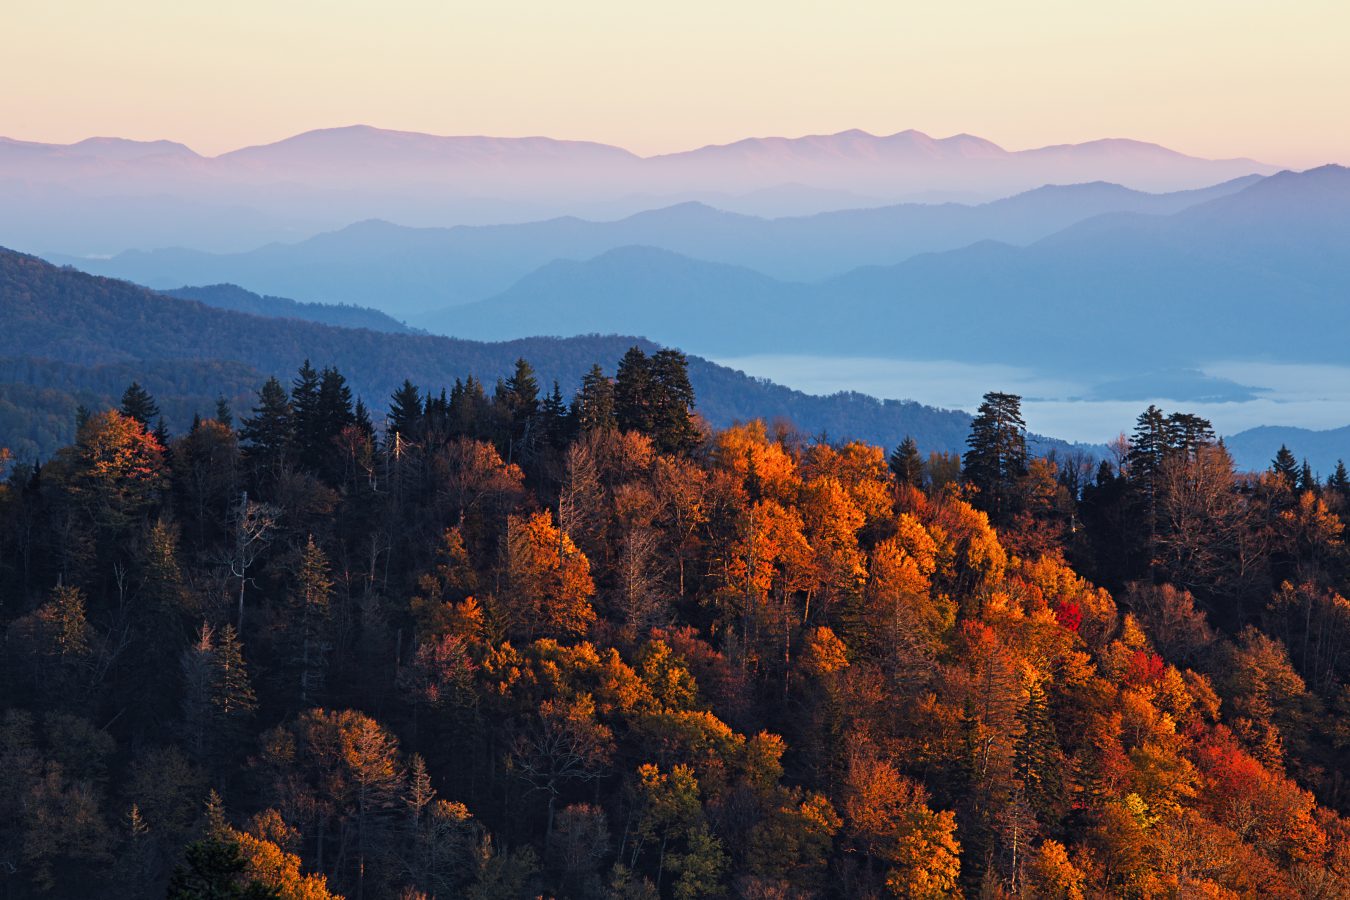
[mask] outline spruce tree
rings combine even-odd
[[[1026,799],[1042,824],[1053,825],[1056,821],[1064,799],[1064,787],[1061,771],[1062,761],[1059,757],[1059,740],[1049,713],[1045,692],[1038,682],[1033,682],[1028,691],[1027,703],[1019,710],[1017,717],[1022,726],[1022,732],[1014,743],[1014,772],[1020,783]]]
[[[1148,555],[1157,537],[1159,490],[1164,461],[1172,451],[1172,435],[1167,419],[1158,407],[1151,405],[1138,417],[1125,460],[1125,470],[1131,504],[1136,512],[1137,529],[1130,529],[1132,549],[1141,546]]]
[[[583,377],[580,388],[573,401],[572,408],[572,416],[579,431],[583,433],[607,430],[617,427],[615,416],[615,383],[605,375],[599,365],[595,364]]]
[[[281,900],[281,891],[247,875],[247,863],[242,854],[239,843],[223,830],[218,834],[214,834],[188,845],[183,852],[183,860],[175,869],[169,881],[167,892],[167,900]]]
[[[1313,491],[1315,494],[1321,486],[1313,471],[1308,460],[1305,458],[1302,463],[1298,478],[1298,489],[1301,491]]]
[[[421,398],[420,389],[406,378],[400,388],[392,395],[386,430],[386,442],[392,445],[396,434],[403,443],[417,440],[417,432],[421,425],[424,412],[424,408]]]
[[[152,396],[140,386],[138,382],[134,381],[126,389],[123,394],[119,411],[124,415],[134,419],[148,430],[152,427],[152,423],[160,417],[160,409]]]
[[[921,487],[924,479],[923,462],[916,443],[912,437],[906,436],[903,440],[893,451],[888,460],[889,467],[900,483],[916,487]]]
[[[1328,480],[1328,488],[1338,494],[1343,498],[1350,499],[1350,475],[1343,460],[1338,460],[1336,467],[1332,475]]]
[[[212,682],[212,714],[217,726],[223,751],[229,752],[241,746],[248,733],[247,725],[257,707],[256,696],[249,677],[243,654],[243,647],[232,624],[224,624],[218,633],[211,660]]]
[[[240,642],[232,625],[226,625],[217,630],[204,623],[195,642],[181,654],[181,671],[183,680],[182,709],[188,748],[201,762],[218,767],[227,764],[244,745],[248,734],[248,724],[257,707],[257,700],[249,678]]]
[[[321,444],[323,427],[319,396],[320,386],[320,375],[306,358],[292,384],[290,400],[292,412],[292,423],[296,459],[301,465],[312,468],[315,464],[316,450]]]
[[[461,385],[457,382],[447,403],[443,394],[435,406],[445,409],[449,435],[480,438],[488,437],[491,432],[489,417],[490,404],[481,381],[469,376]],[[433,417],[432,403],[428,403],[428,419]]]
[[[1272,462],[1271,467],[1271,472],[1280,478],[1283,483],[1290,490],[1297,488],[1299,472],[1297,460],[1287,446],[1282,444]]]
[[[540,408],[538,382],[533,369],[525,359],[521,358],[516,361],[514,371],[507,379],[498,383],[495,394],[495,402],[506,430],[505,439],[505,453],[508,462],[523,460],[529,457],[537,441],[535,432]]]
[[[1151,405],[1137,419],[1135,429],[1129,444],[1130,448],[1125,460],[1127,471],[1131,482],[1151,497],[1156,489],[1157,480],[1164,460],[1171,447],[1171,437],[1166,417],[1158,407]]]
[[[374,436],[374,425],[368,409],[361,398],[358,397],[353,408],[352,423],[361,433],[368,438]]]
[[[215,419],[228,427],[233,427],[233,414],[228,399],[222,395],[217,398],[215,415]]]
[[[996,523],[1003,523],[1012,514],[1017,481],[1027,472],[1027,453],[1025,437],[1025,425],[1020,412],[1020,396],[1001,392],[986,393],[973,421],[967,443],[969,449],[963,461],[963,477],[978,490],[975,503],[987,512]]]
[[[616,425],[624,431],[650,432],[652,425],[649,402],[653,384],[650,361],[641,348],[634,346],[627,351],[618,364],[614,388],[614,402]]]
[[[294,419],[292,407],[280,382],[272,376],[258,392],[258,404],[253,410],[253,414],[243,421],[240,433],[245,455],[256,471],[276,472],[285,463],[294,440]]]
[[[352,393],[346,379],[336,368],[327,367],[321,372],[318,399],[318,446],[325,452],[331,448],[333,440],[346,428],[357,423]]]
[[[539,415],[539,433],[540,441],[556,449],[565,445],[569,437],[570,421],[568,408],[563,398],[559,383],[555,380],[551,391],[540,404]]]
[[[649,397],[650,434],[658,450],[664,453],[690,453],[699,442],[699,434],[693,419],[694,393],[688,377],[688,363],[685,354],[675,349],[661,349],[650,358],[649,365],[652,387]]]
[[[1215,444],[1215,435],[1210,421],[1194,414],[1177,412],[1169,416],[1167,422],[1168,446],[1171,451],[1182,452],[1194,456],[1201,447]]]

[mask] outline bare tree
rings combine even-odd
[[[596,720],[594,700],[587,693],[571,701],[544,701],[540,706],[538,719],[514,743],[509,761],[517,774],[531,786],[532,791],[541,791],[547,795],[548,822],[546,832],[546,844],[552,833],[556,802],[564,784],[569,781],[593,781],[606,775],[612,751],[612,735],[609,728]]]
[[[1231,458],[1222,446],[1202,445],[1193,454],[1172,453],[1164,460],[1159,476],[1157,557],[1172,584],[1187,590],[1241,586],[1250,567],[1241,551],[1243,533],[1246,529],[1246,503],[1234,474]]]
[[[248,573],[270,541],[272,532],[281,513],[280,508],[275,505],[250,501],[245,490],[233,510],[234,541],[228,560],[231,574],[239,580],[239,596],[236,629],[242,632],[245,594],[245,588],[249,581]]]

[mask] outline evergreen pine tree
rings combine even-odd
[[[583,433],[617,428],[615,416],[615,389],[614,382],[606,376],[600,366],[596,363],[583,377],[580,388],[573,401],[572,408],[572,416],[578,430]]]
[[[540,406],[538,382],[533,369],[525,359],[521,358],[516,361],[514,371],[505,381],[499,382],[496,392],[496,402],[506,425],[506,456],[508,462],[524,459],[529,456],[536,441],[535,429]]]
[[[1310,491],[1317,492],[1320,487],[1320,483],[1314,474],[1309,462],[1305,457],[1302,463],[1298,478],[1298,489],[1301,491]]]
[[[321,372],[318,399],[318,446],[325,452],[331,448],[333,440],[347,427],[357,423],[352,394],[344,376],[336,368],[327,367]]]
[[[1200,447],[1215,444],[1215,435],[1210,421],[1190,413],[1174,413],[1167,418],[1168,446],[1170,450],[1194,455]]]
[[[247,864],[241,852],[238,842],[227,835],[209,836],[191,844],[184,850],[183,862],[175,869],[169,882],[167,896],[168,900],[280,900],[282,895],[280,891],[246,875]]]
[[[369,438],[374,436],[374,424],[372,420],[368,409],[361,398],[356,399],[353,411],[352,422],[362,434]]]
[[[1350,475],[1343,460],[1338,460],[1336,467],[1332,475],[1328,480],[1328,488],[1344,498],[1350,499]]]
[[[149,431],[153,423],[160,415],[160,410],[153,397],[140,386],[138,382],[133,381],[125,390],[121,399],[120,412],[124,415],[134,419]]]
[[[424,409],[419,388],[406,378],[400,388],[393,394],[386,429],[386,442],[392,446],[394,436],[398,435],[403,443],[417,440],[424,413]]]
[[[257,707],[257,700],[248,675],[240,642],[232,625],[226,625],[217,630],[204,623],[196,641],[181,654],[181,669],[183,678],[182,709],[188,748],[198,759],[215,766],[220,766],[232,758],[244,745],[248,731],[248,724]]]
[[[443,396],[437,403],[445,408],[449,435],[480,438],[489,436],[491,432],[489,411],[490,407],[482,382],[469,375],[462,385],[456,384],[457,391],[453,391],[448,403]],[[428,404],[428,417],[431,417],[431,404]]]
[[[218,397],[216,404],[215,419],[228,427],[233,427],[233,415],[231,407],[227,398],[222,395]]]
[[[653,383],[650,360],[639,347],[635,346],[627,351],[618,364],[614,388],[614,407],[616,423],[621,430],[649,433],[652,427],[651,412],[649,404]]]
[[[658,450],[665,453],[690,453],[699,442],[699,434],[693,420],[694,393],[688,377],[688,363],[685,354],[675,349],[661,349],[650,358],[648,368],[652,383],[649,405],[650,434]]]
[[[915,487],[921,487],[924,479],[923,462],[916,443],[912,437],[906,436],[902,442],[894,449],[888,460],[889,467],[899,482]]]
[[[1027,472],[1027,452],[1025,438],[1025,425],[1020,412],[1020,396],[1006,393],[992,392],[986,394],[973,421],[967,443],[969,449],[963,460],[963,477],[977,488],[976,504],[986,511],[996,523],[1002,523],[1012,514],[1016,482]]]
[[[512,374],[503,382],[500,394],[506,404],[507,410],[513,422],[519,423],[529,420],[539,409],[539,385],[533,369],[526,359],[521,358],[516,361]]]
[[[233,625],[227,623],[219,630],[211,660],[212,682],[213,689],[211,699],[214,717],[224,746],[228,749],[240,747],[247,734],[247,725],[257,707],[256,695],[251,683],[243,655],[243,649]]]
[[[1058,817],[1064,798],[1064,788],[1058,749],[1060,745],[1053,723],[1050,719],[1046,695],[1039,682],[1033,682],[1029,688],[1027,702],[1019,711],[1017,717],[1022,726],[1022,732],[1014,742],[1014,772],[1020,783],[1026,800],[1042,824],[1054,824]]]
[[[292,384],[290,400],[296,459],[301,465],[312,468],[316,462],[316,449],[322,445],[323,425],[319,399],[320,375],[306,358]]]
[[[1159,408],[1152,404],[1138,417],[1125,460],[1125,468],[1131,504],[1136,511],[1137,529],[1130,529],[1130,535],[1135,540],[1127,542],[1132,550],[1142,548],[1147,555],[1151,555],[1151,549],[1157,537],[1159,490],[1163,464],[1171,450],[1172,438],[1167,419]]]
[[[272,376],[258,392],[258,405],[254,407],[252,416],[244,419],[240,432],[245,455],[256,471],[276,472],[285,463],[294,440],[294,419],[292,407],[280,382]]]
[[[1280,478],[1287,488],[1293,491],[1297,486],[1299,473],[1297,460],[1287,446],[1282,444],[1272,462],[1271,472]]]
[[[1137,419],[1135,429],[1129,444],[1130,448],[1125,460],[1127,472],[1132,483],[1152,497],[1163,462],[1172,444],[1166,417],[1156,406],[1150,405]]]
[[[556,449],[565,445],[569,437],[570,424],[568,408],[563,398],[559,383],[555,380],[551,391],[540,404],[539,419],[540,441]]]

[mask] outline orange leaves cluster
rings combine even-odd
[[[526,517],[510,516],[507,529],[508,589],[501,599],[513,631],[529,635],[537,633],[565,636],[583,636],[595,618],[595,612],[589,601],[596,589],[591,577],[589,561],[576,547],[568,536],[554,525],[551,512],[540,512]]]

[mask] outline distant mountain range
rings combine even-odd
[[[645,158],[611,145],[544,138],[446,137],[354,126],[308,132],[278,142],[206,157],[171,141],[140,142],[101,137],[63,146],[0,138],[0,189],[6,200],[0,224],[0,242],[32,250],[83,256],[176,245],[216,251],[242,250],[275,240],[294,240],[373,217],[410,225],[484,224],[529,221],[561,215],[613,218],[693,199],[752,214],[808,213],[940,196],[990,200],[1048,184],[1107,181],[1150,192],[1192,189],[1253,174],[1271,174],[1276,168],[1249,159],[1209,160],[1185,155],[1156,145],[1121,139],[1011,151],[969,134],[937,139],[913,130],[879,137],[859,130],[794,138],[757,138]]]
[[[1350,426],[1326,430],[1319,430],[1282,426],[1262,426],[1225,437],[1224,442],[1240,469],[1255,471],[1269,469],[1280,446],[1287,446],[1300,462],[1306,459],[1317,475],[1323,480],[1333,473],[1338,462],[1343,461],[1350,466]]]
[[[366,327],[333,327],[295,315],[351,314],[354,323],[381,316],[374,311],[259,297],[230,285],[180,289],[169,297],[123,282],[92,276],[0,248],[0,442],[25,458],[43,457],[73,439],[75,405],[111,405],[129,381],[138,380],[157,396],[173,428],[184,428],[194,413],[211,414],[217,397],[226,396],[240,416],[253,404],[255,388],[271,373],[286,380],[303,359],[339,366],[378,415],[395,387],[407,376],[431,391],[469,373],[490,382],[507,373],[518,356],[530,358],[546,384],[557,378],[569,392],[594,360],[609,367],[631,345],[657,349],[649,340],[609,335],[481,343]],[[909,434],[926,450],[962,452],[970,421],[968,413],[850,393],[814,397],[692,356],[689,364],[701,414],[717,426],[754,418],[790,420],[807,434],[862,439],[890,447]],[[1350,454],[1350,427],[1325,431],[1283,427],[1257,427],[1224,438],[1240,469],[1264,470],[1282,443],[1324,476]],[[1051,438],[1032,436],[1037,452],[1074,449]]]
[[[544,386],[557,379],[569,397],[591,365],[598,362],[611,372],[619,357],[635,343],[650,352],[658,348],[648,340],[612,335],[564,339],[535,338],[495,343],[337,327],[290,318],[265,318],[159,294],[128,283],[53,266],[33,257],[0,249],[0,443],[27,457],[42,456],[72,439],[76,404],[110,405],[131,380],[138,380],[158,396],[173,428],[185,428],[194,412],[210,414],[222,394],[244,415],[254,401],[254,391],[271,373],[288,381],[304,359],[340,368],[378,417],[405,377],[434,392],[469,374],[491,383],[508,374],[519,356],[532,361]],[[807,434],[862,438],[889,447],[911,434],[925,450],[957,451],[962,447],[971,420],[967,413],[848,393],[825,397],[804,394],[692,356],[689,367],[700,413],[717,427],[755,418],[789,420]],[[1065,446],[1046,439],[1036,439],[1039,447]]]
[[[808,281],[842,274],[861,266],[895,264],[921,253],[951,250],[988,240],[1024,245],[1104,213],[1172,213],[1247,188],[1261,177],[1249,176],[1202,189],[1153,195],[1106,183],[1047,186],[986,204],[908,204],[771,219],[730,213],[692,202],[602,223],[569,217],[518,225],[441,228],[410,228],[379,221],[364,222],[294,244],[273,244],[237,255],[178,249],[127,252],[105,260],[54,257],[88,270],[160,288],[187,283],[226,281],[305,300],[334,300],[377,306],[401,316],[415,316],[439,308],[493,297],[541,267],[559,260],[585,260],[627,246],[655,247],[700,260],[745,267],[776,279]]]
[[[1350,308],[1350,169],[1329,166],[1303,173],[1281,173],[1171,214],[1116,213],[1090,218],[1022,248],[987,240],[956,251],[919,255],[893,266],[866,267],[811,285],[779,281],[749,269],[693,259],[653,248],[621,247],[584,262],[555,262],[536,271],[496,297],[417,320],[434,331],[479,339],[501,339],[522,334],[578,334],[605,328],[637,333],[713,356],[783,353],[953,360],[1020,365],[1092,379],[1120,378],[1160,369],[1184,369],[1221,359],[1345,363]]]

